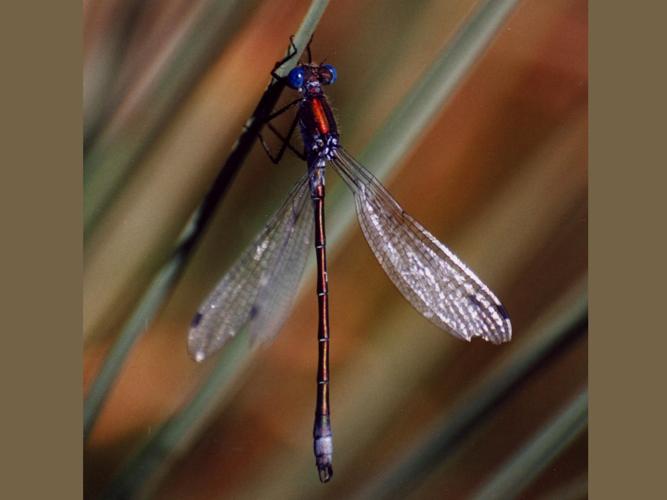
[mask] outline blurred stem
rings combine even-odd
[[[486,0],[481,4],[437,57],[428,72],[420,78],[403,101],[395,109],[360,157],[361,163],[369,167],[378,179],[386,179],[400,164],[401,159],[415,146],[429,125],[439,114],[448,100],[493,38],[519,0]],[[354,219],[354,209],[351,203],[340,203],[341,195],[340,191],[331,193],[329,200],[330,204],[335,204],[337,216],[327,228],[329,240],[334,242],[339,239]]]
[[[205,421],[207,416],[216,408],[210,402],[219,400],[225,395],[247,361],[250,347],[247,336],[243,334],[235,337],[227,344],[208,379],[208,383],[197,393],[184,410],[165,421],[147,443],[125,463],[120,471],[113,479],[108,489],[102,497],[104,500],[144,497],[148,494],[148,490],[159,481],[161,474],[176,456],[174,452],[188,434],[197,432],[197,427],[192,426],[193,420]]]
[[[105,126],[110,120],[112,114],[128,91],[128,80],[118,83],[116,80],[126,59],[128,46],[127,41],[134,35],[141,17],[150,5],[141,0],[130,0],[122,3],[112,30],[107,36],[112,46],[109,50],[110,55],[106,71],[108,78],[104,79],[103,87],[97,91],[95,101],[98,105],[94,107],[97,112],[84,124],[83,153],[85,158],[103,130]]]
[[[522,491],[527,486],[585,430],[587,426],[587,409],[588,403],[587,390],[585,389],[573,399],[564,411],[558,415],[546,426],[535,434],[531,441],[521,449],[472,497],[476,500],[516,499]]]
[[[539,500],[578,500],[588,497],[588,475],[586,471],[583,474],[570,480],[564,484],[560,484],[551,490],[539,496]]]
[[[455,450],[458,445],[497,407],[512,396],[520,388],[522,381],[529,379],[533,373],[543,368],[586,332],[588,318],[586,294],[584,295],[540,334],[535,336],[522,345],[497,367],[490,371],[481,384],[471,390],[461,398],[453,410],[446,412],[432,428],[424,432],[421,440],[405,458],[375,479],[359,496],[359,498],[394,498],[401,493],[407,492],[437,465],[445,461]]]
[[[454,91],[492,40],[516,4],[519,0],[486,0],[479,6],[437,58],[428,72],[420,78],[405,100],[389,117],[382,130],[371,143],[365,152],[363,159],[366,164],[375,167],[377,163],[383,166],[397,164],[410,148],[418,141],[424,130],[436,117]],[[385,172],[382,168],[374,170],[375,175],[383,176]]]
[[[239,0],[209,0],[190,30],[190,36],[183,40],[170,59],[169,65],[154,79],[152,90],[145,100],[141,131],[134,130],[129,134],[122,130],[108,141],[99,140],[88,146],[84,160],[84,238],[88,238],[96,226],[99,219],[111,202],[133,168],[139,161],[162,130],[169,122],[169,118],[183,102],[201,75],[216,58],[233,34],[245,15],[253,9],[238,9]]]
[[[188,256],[184,253],[178,252],[157,275],[144,295],[136,309],[126,324],[105,358],[101,368],[90,389],[84,404],[84,441],[88,439],[110,390],[116,379],[130,350],[139,337],[155,317],[169,296],[185,265]]]
[[[260,100],[244,130],[201,204],[192,217],[190,222],[179,240],[176,250],[152,282],[115,342],[91,388],[84,405],[84,439],[89,436],[109,391],[117,377],[133,345],[159,312],[174,288],[196,246],[227,190],[256,141],[258,133],[280,97],[285,85],[282,81],[271,83]],[[314,0],[294,38],[298,53],[277,70],[278,75],[283,76],[297,63],[300,55],[311,37],[329,0]]]

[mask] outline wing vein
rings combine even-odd
[[[511,324],[501,303],[485,284],[457,257],[418,222],[404,211],[377,179],[340,147],[331,164],[354,194],[358,219],[364,236],[380,264],[391,280],[408,301],[425,317],[441,328],[462,339],[470,340],[477,335],[495,344],[511,340]]]
[[[308,249],[313,233],[313,220],[304,208],[308,206],[309,194],[308,176],[304,175],[295,185],[284,203],[273,215],[265,227],[248,247],[241,254],[202,304],[192,322],[188,337],[188,350],[197,361],[201,361],[216,351],[230,338],[247,326],[249,330],[251,341],[268,341],[275,335],[286,318],[304,268]]]

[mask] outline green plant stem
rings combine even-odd
[[[529,442],[523,447],[472,497],[476,500],[494,500],[518,498],[519,494],[556,458],[586,429],[588,420],[587,413],[588,401],[587,390],[583,389],[568,405],[561,413],[552,419],[544,428],[537,432]]]
[[[284,88],[284,82],[278,81],[270,85],[264,93],[242,133],[203,201],[196,211],[180,239],[175,251],[152,282],[112,347],[90,389],[84,405],[84,439],[89,436],[109,392],[134,344],[159,312],[176,285],[195,247],[227,190],[256,141],[258,133],[276,104]],[[301,53],[310,39],[329,0],[314,0],[294,38],[298,53],[277,70],[278,75],[283,76],[296,64]]]
[[[151,4],[141,1],[131,0],[122,3],[116,20],[107,38],[111,47],[108,51],[110,55],[106,71],[107,75],[117,75],[121,73],[121,68],[127,57],[128,46],[126,41],[134,36],[139,28],[141,19]],[[106,78],[102,89],[96,92],[97,98],[94,107],[95,111],[89,120],[84,121],[83,153],[85,159],[90,151],[91,147],[99,138],[114,111],[120,104],[123,96],[127,95],[129,87],[129,79],[119,83],[115,78]]]
[[[518,2],[517,0],[485,0],[477,9],[437,57],[427,73],[420,78],[403,101],[395,109],[360,157],[361,163],[367,166],[378,179],[387,179],[400,164],[401,159],[407,154],[442,110],[444,106],[497,32]],[[327,229],[329,241],[336,243],[349,228],[354,218],[353,204],[341,202],[340,190],[329,195],[329,203],[335,206],[337,215]]]
[[[84,237],[88,239],[100,219],[131,172],[169,121],[169,117],[177,111],[202,74],[218,56],[251,8],[239,9],[239,0],[209,0],[194,23],[189,35],[170,58],[170,63],[161,74],[145,103],[141,131],[133,130],[131,135],[121,131],[108,141],[98,140],[87,146],[84,161]]]
[[[423,133],[424,129],[431,123],[494,37],[516,4],[518,0],[487,0],[480,5],[438,57],[426,75],[420,78],[408,97],[391,115],[383,127],[383,131],[370,145],[363,158],[368,165],[375,165],[381,156],[383,165],[392,165],[398,162]],[[382,169],[374,171],[376,175],[383,175]]]
[[[474,429],[497,407],[518,390],[522,381],[529,379],[534,372],[543,368],[549,360],[553,360],[587,330],[587,297],[583,296],[541,333],[535,336],[515,351],[503,362],[489,372],[482,383],[464,395],[453,409],[443,414],[433,426],[425,431],[422,438],[402,460],[390,467],[373,481],[357,498],[394,498],[402,492],[407,492],[436,466],[446,460]]]
[[[187,260],[188,255],[178,252],[164,267],[153,281],[139,303],[136,309],[113,344],[89,390],[87,397],[84,403],[84,442],[88,439],[106,399],[131,349],[140,336],[156,316],[167,299],[181,274]]]
[[[216,406],[211,404],[212,401],[218,401],[229,392],[230,387],[248,361],[250,347],[246,335],[238,335],[227,344],[208,379],[208,383],[195,395],[184,410],[165,421],[147,443],[123,465],[122,470],[113,478],[109,487],[101,497],[106,500],[117,500],[147,496],[149,490],[157,485],[165,470],[178,455],[174,452],[179,449],[184,437],[198,432],[199,427],[192,424],[196,420],[202,426]]]

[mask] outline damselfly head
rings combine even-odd
[[[298,66],[291,70],[287,77],[287,83],[290,87],[310,95],[317,95],[322,93],[321,85],[326,85],[333,84],[336,80],[337,75],[336,70],[332,65],[328,64],[319,65],[313,64],[304,64]]]

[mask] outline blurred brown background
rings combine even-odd
[[[317,313],[313,273],[306,276],[293,312],[275,343],[245,358],[230,384],[211,396],[216,408],[183,432],[142,494],[161,499],[375,497],[373,485],[385,482],[393,464],[404,462],[462,407],[474,407],[476,386],[489,384],[525,350],[585,298],[587,257],[587,5],[584,0],[523,0],[518,5],[435,119],[384,183],[401,205],[468,263],[505,303],[513,322],[514,340],[505,346],[461,342],[436,329],[409,306],[380,269],[355,222],[332,245],[329,260],[332,342],[332,403],[335,449],[333,482],[319,485],[311,449],[315,389]],[[216,10],[210,0],[184,1],[88,0],[84,5],[85,192],[87,225],[84,270],[85,387],[87,391],[117,334],[216,174],[266,86],[270,69],[281,56],[310,4],[297,0],[230,2]],[[167,306],[134,347],[84,449],[86,497],[97,498],[116,480],[124,462],[154,437],[162,422],[181,411],[215,370],[216,361],[197,366],[184,349],[187,326],[200,301],[279,204],[305,167],[289,154],[278,167],[271,164],[257,145],[231,188]],[[338,69],[338,82],[327,90],[338,117],[345,148],[358,157],[396,107],[481,4],[471,0],[409,2],[339,0],[328,5],[312,44],[315,61],[324,59]],[[411,498],[470,498],[506,470],[529,470],[514,460],[532,444],[548,443],[549,426],[587,385],[587,339],[584,333],[551,353],[522,379],[448,450],[428,464],[405,495]],[[523,498],[586,498],[587,434],[578,431],[514,494]],[[327,220],[335,223],[338,206],[352,206],[352,196],[345,194],[327,206]],[[332,189],[343,187],[330,171]]]

